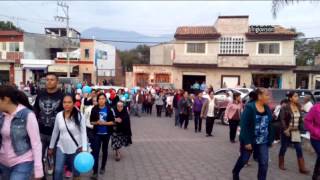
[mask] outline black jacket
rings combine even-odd
[[[118,135],[123,135],[128,136],[129,140],[129,143],[132,144],[132,138],[131,140],[132,135],[130,119],[130,117],[127,111],[128,110],[123,109],[120,113],[116,108],[115,113],[115,117],[117,118],[121,118],[122,120],[122,122],[120,123],[116,123],[115,129],[115,133]]]
[[[40,131],[41,134],[45,134],[51,136],[54,126],[54,124],[57,113],[63,110],[63,98],[64,94],[59,90],[54,93],[49,93],[45,90],[39,93],[36,98],[34,106],[35,113],[37,117]]]
[[[94,122],[99,121],[100,116],[99,111],[100,113],[100,109],[98,105],[97,105],[92,108],[90,118],[90,122]],[[112,108],[108,105],[106,105],[107,109],[107,122],[114,122],[114,112]],[[108,134],[110,134],[114,131],[113,130],[112,126],[107,126]],[[94,127],[94,131],[96,134],[97,130],[96,126],[94,126]]]
[[[281,108],[280,112],[279,117],[281,123],[281,127],[282,131],[285,131],[289,127],[293,120],[293,113],[291,109],[290,105],[285,105],[285,106]],[[299,124],[298,129],[301,131],[303,131],[303,114],[299,107],[298,108],[300,113]]]

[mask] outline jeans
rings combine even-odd
[[[33,161],[29,162],[25,162],[20,164],[18,164],[12,167],[7,167],[1,164],[0,165],[0,171],[3,173],[1,174],[0,175],[0,179],[7,180],[26,180],[30,179],[33,173],[34,163]]]
[[[105,169],[106,163],[107,163],[108,151],[108,146],[110,138],[110,136],[109,134],[103,135],[95,134],[94,142],[93,147],[92,155],[93,155],[95,161],[94,164],[93,171],[94,169],[94,174],[97,174],[98,171],[99,155],[101,147],[102,144],[102,154],[103,152],[102,158],[102,162],[100,170],[101,169]]]
[[[51,136],[43,134],[40,134],[41,141],[42,145],[42,161],[43,165],[44,177],[46,176],[45,165],[47,164],[49,169],[53,169],[54,168],[50,166],[54,166],[50,163],[49,157],[46,154],[46,152],[49,147],[51,139]],[[45,163],[46,162],[48,163]]]
[[[142,108],[142,104],[135,104],[134,108],[135,110],[135,114],[136,116],[140,116]]]
[[[152,113],[152,104],[151,103],[147,103],[146,106],[146,113],[151,115]]]
[[[64,163],[72,165],[71,167],[72,167],[73,176],[75,177],[79,177],[80,175],[80,173],[75,169],[73,164],[74,160],[74,159],[77,154],[76,152],[72,154],[67,154],[63,153],[59,147],[57,147],[55,157],[55,167],[54,176],[54,180],[61,180],[63,179],[64,167]]]
[[[280,146],[279,156],[285,156],[285,155],[287,148],[291,142],[291,137],[287,137],[283,132],[281,135],[281,148]],[[302,158],[303,157],[302,146],[301,148],[301,143],[297,142],[292,142],[293,146],[294,145],[296,152],[296,154],[298,158]]]
[[[175,126],[179,126],[180,124],[180,119],[179,121],[180,116],[178,108],[174,108],[175,114]]]
[[[206,131],[207,135],[212,135],[212,132],[214,124],[215,118],[213,117],[207,117],[206,120]]]
[[[312,180],[319,180],[320,178],[320,140],[316,140],[311,138],[311,144],[313,147],[317,155],[317,159],[315,165]]]
[[[239,120],[229,120],[229,129],[230,129],[229,133],[230,141],[235,141],[237,130],[239,124]]]
[[[267,176],[268,167],[269,155],[268,145],[266,144],[256,144],[254,145],[253,146],[253,151],[255,151],[257,153],[258,163],[259,164],[257,178],[259,180],[266,180]],[[241,142],[240,143],[240,156],[238,159],[232,172],[235,180],[239,179],[239,175],[242,168],[246,165],[249,160],[252,153],[252,150],[249,150],[251,151],[245,149],[245,145]]]
[[[189,122],[189,115],[187,114],[180,114],[179,121],[180,119],[180,127],[182,128],[184,124],[184,128],[187,129]]]
[[[194,118],[195,128],[195,132],[201,132],[202,122],[202,118],[200,116],[201,112],[194,112]]]
[[[157,113],[157,117],[161,117],[162,109],[163,109],[163,105],[156,105]]]

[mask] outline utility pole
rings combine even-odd
[[[58,0],[57,5],[59,7],[61,7],[64,13],[64,16],[55,16],[55,20],[63,22],[65,19],[66,21],[66,27],[67,43],[67,48],[66,46],[67,54],[67,64],[68,68],[67,75],[68,79],[70,76],[70,65],[69,48],[70,43],[69,32],[69,19],[70,21],[69,14],[69,5],[65,4],[67,3],[59,2]]]

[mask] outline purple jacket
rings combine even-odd
[[[316,140],[320,140],[320,103],[319,103],[315,105],[314,105],[308,113],[305,118],[304,123],[306,129],[310,132],[311,138]]]
[[[193,108],[193,112],[201,112],[202,107],[205,101],[205,100],[203,97],[200,101],[199,97],[196,97],[194,100]]]

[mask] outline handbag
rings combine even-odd
[[[63,113],[63,117],[65,124],[66,128],[70,136],[74,142],[77,148],[79,147],[79,145],[72,134],[68,128],[67,123],[66,125],[66,121]]]

